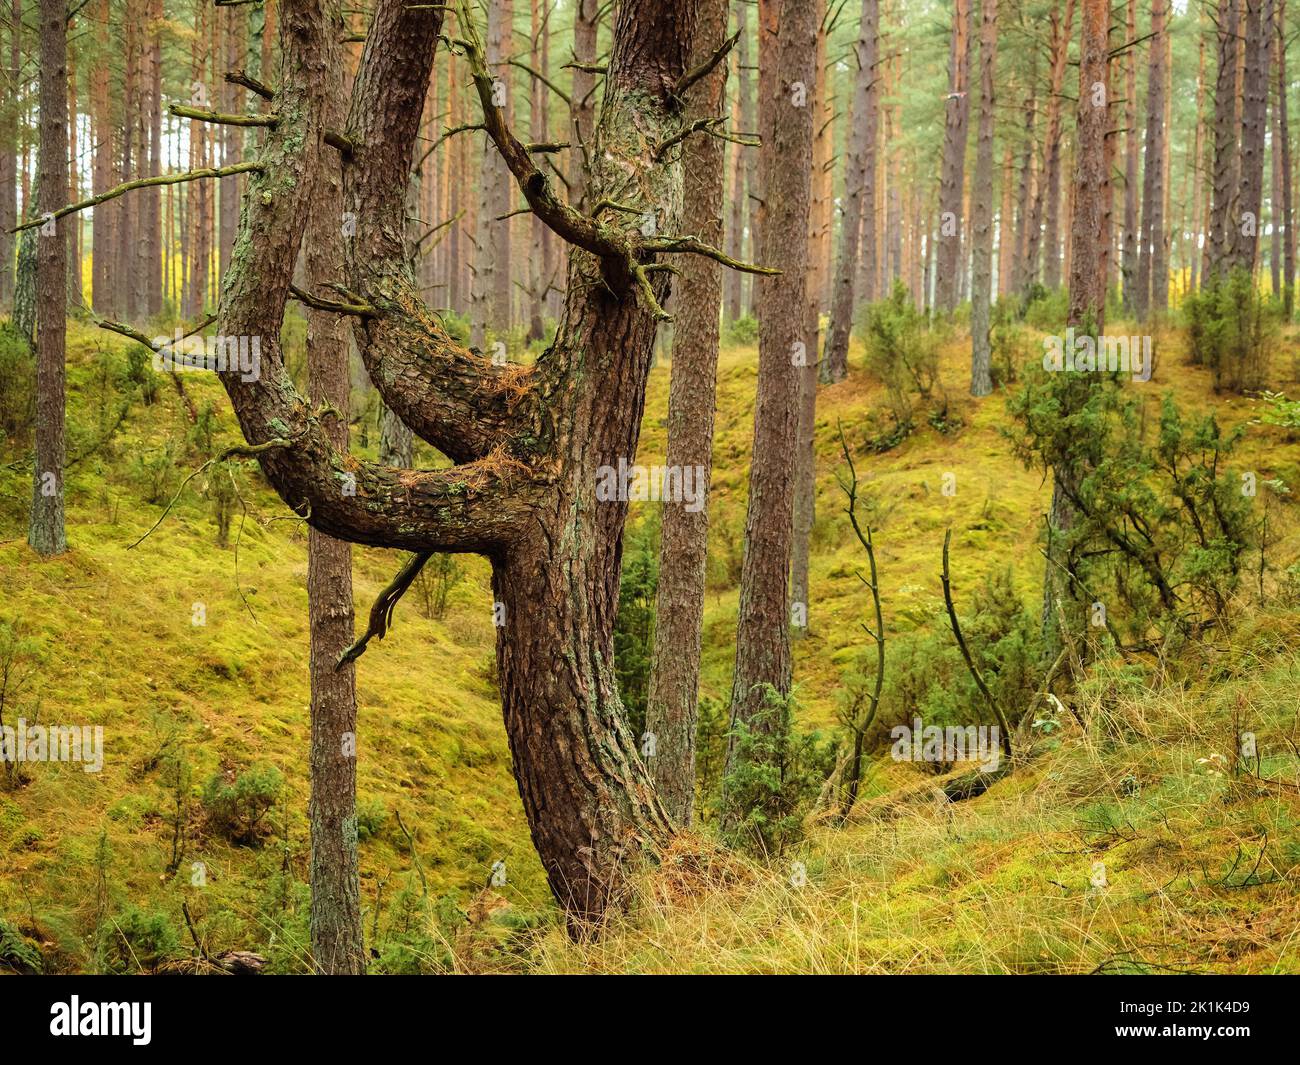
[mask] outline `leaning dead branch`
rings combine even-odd
[[[1003,748],[1008,758],[1013,757],[1011,731],[1003,710],[993,698],[968,648],[953,604],[949,571],[949,549],[951,537],[951,527],[946,532],[943,551],[942,583],[945,602],[952,630],[968,670],[987,704],[997,719],[1001,731]]]
[[[431,550],[414,553],[402,567],[393,579],[381,592],[370,610],[368,626],[364,634],[342,652],[335,666],[336,671],[362,654],[371,638],[382,640],[391,624],[394,611],[397,603],[409,588],[432,555]]]
[[[842,453],[848,468],[848,478],[839,477],[840,487],[846,496],[847,504],[845,509],[856,537],[866,552],[869,564],[870,580],[857,575],[872,593],[875,615],[875,630],[863,623],[862,627],[873,640],[877,651],[876,675],[872,692],[861,719],[854,717],[849,723],[853,733],[852,754],[846,769],[846,783],[840,809],[841,822],[847,818],[856,800],[861,781],[862,759],[866,733],[875,719],[880,703],[885,673],[885,635],[882,606],[872,532],[869,523],[864,532],[857,518],[856,510],[859,482],[851,452],[847,444],[842,425],[837,423]]]

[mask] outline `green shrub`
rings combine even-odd
[[[755,344],[758,338],[758,321],[753,315],[746,314],[728,323],[726,327],[726,344],[733,346],[749,346]]]
[[[884,383],[888,398],[888,412],[894,423],[893,435],[900,439],[910,433],[914,424],[912,393],[927,401],[937,389],[942,392],[939,374],[940,333],[931,327],[925,315],[916,309],[906,286],[900,281],[896,281],[889,297],[867,307],[860,330],[866,343],[866,368]]]
[[[266,834],[265,818],[278,799],[283,786],[283,778],[279,770],[271,766],[256,765],[239,773],[232,780],[219,771],[209,780],[203,791],[202,800],[209,826],[231,842],[239,844],[259,845]]]
[[[1192,364],[1209,367],[1216,391],[1248,392],[1265,388],[1268,384],[1270,353],[1278,334],[1278,315],[1275,307],[1259,295],[1250,272],[1237,269],[1228,276],[1185,298],[1183,306]]]
[[[615,669],[619,692],[630,728],[639,745],[645,727],[654,635],[655,606],[658,578],[658,520],[648,519],[626,532],[619,602],[614,634]]]
[[[356,805],[356,815],[358,840],[362,841],[378,837],[383,832],[389,817],[389,813],[385,805],[381,800],[370,798],[359,799]]]
[[[34,426],[35,410],[35,358],[25,339],[8,321],[0,323],[0,445],[11,448],[19,447],[28,440]]]
[[[830,772],[834,756],[834,745],[817,732],[798,732],[794,724],[794,696],[782,697],[772,686],[765,686],[762,706],[750,723],[737,722],[729,735],[734,749],[732,766],[723,778],[721,820],[723,840],[732,845],[755,854],[778,855],[803,837],[803,819]]]
[[[104,971],[114,974],[152,972],[177,951],[179,939],[171,920],[164,913],[144,911],[130,904],[126,909],[103,924],[100,930],[99,958]]]
[[[43,972],[43,960],[40,953],[21,933],[15,926],[0,918],[0,971],[8,970],[19,975],[34,975]]]

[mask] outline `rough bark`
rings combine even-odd
[[[808,238],[808,262],[804,309],[804,347],[801,364],[796,366],[799,382],[797,444],[793,509],[793,533],[791,579],[791,636],[797,639],[806,634],[811,623],[810,566],[812,534],[816,516],[816,476],[815,431],[818,376],[817,355],[820,349],[820,320],[827,275],[831,202],[829,176],[832,136],[826,59],[828,30],[824,19],[818,33],[814,98],[814,136],[810,169],[811,181]]]
[[[1285,16],[1286,0],[1277,0],[1276,17],[1278,84],[1277,114],[1280,161],[1281,219],[1283,227],[1283,278],[1284,308],[1287,322],[1291,320],[1294,310],[1296,274],[1296,239],[1293,226],[1293,201],[1291,151],[1289,139],[1288,106],[1288,80],[1286,70],[1287,40],[1285,30]]]
[[[783,0],[776,38],[769,53],[775,61],[766,92],[760,99],[762,140],[760,163],[764,200],[759,229],[762,257],[782,262],[782,274],[761,282],[759,368],[731,707],[731,723],[764,727],[758,719],[767,685],[784,697],[791,684],[788,578],[791,556],[793,490],[799,368],[792,357],[802,339],[813,123],[811,100],[799,101],[798,92],[813,84],[818,19],[813,0]],[[734,762],[734,746],[728,751],[728,764]]]
[[[936,270],[935,310],[943,314],[951,313],[956,307],[960,273],[964,182],[969,110],[969,46],[972,0],[954,0],[953,5],[949,63],[949,92],[945,107],[945,127],[941,166],[939,210],[940,214]]]
[[[33,491],[28,540],[33,549],[45,558],[67,551],[64,520],[66,273],[66,231],[73,221],[67,218],[44,225],[37,240],[37,265],[36,410]],[[42,213],[52,213],[62,206],[68,189],[67,134],[66,6],[62,0],[41,0],[39,7],[40,31],[40,126],[38,200]]]
[[[1131,46],[1125,55],[1125,171],[1123,225],[1123,241],[1121,255],[1122,294],[1126,311],[1134,314],[1136,307],[1138,240],[1138,180],[1140,152],[1139,147],[1137,86],[1137,51]],[[1136,40],[1136,0],[1127,0],[1126,13],[1126,41]]]
[[[1107,144],[1108,106],[1109,96],[1109,13],[1107,0],[1083,0],[1076,138],[1077,149],[1073,182],[1068,324],[1097,337],[1104,334],[1105,297],[1111,204]],[[1070,498],[1076,494],[1084,471],[1059,464],[1053,468],[1053,495],[1048,519],[1052,543],[1073,524],[1074,513]],[[1053,656],[1059,643],[1054,607],[1061,581],[1057,571],[1060,562],[1049,549],[1044,582],[1043,623],[1048,654]],[[1081,374],[1078,387],[1084,394],[1091,383]]]
[[[1164,0],[1153,0],[1151,12],[1151,35],[1148,74],[1145,152],[1137,281],[1134,308],[1139,320],[1145,321],[1151,312],[1162,313],[1167,307],[1167,266],[1164,255],[1164,201],[1165,193],[1164,152],[1165,129]],[[1162,287],[1159,276],[1162,272],[1164,276]]]
[[[330,975],[363,974],[366,968],[360,906],[356,813],[357,709],[355,663],[335,666],[353,639],[353,605],[351,544],[311,527],[308,544],[311,706],[311,793],[309,805],[312,958],[317,971]],[[347,455],[350,383],[347,326],[337,314],[307,310],[308,394],[317,409],[329,406],[336,412],[322,417],[322,432],[339,455]],[[311,175],[310,210],[303,237],[306,278],[312,291],[322,292],[343,276],[342,183],[338,166],[321,166]],[[335,2],[327,0],[324,15],[329,32],[320,38],[321,51],[310,73],[321,81],[309,91],[321,101],[321,121],[333,128],[342,128],[347,112],[340,40],[344,26]]]
[[[821,368],[821,378],[829,384],[843,380],[847,374],[847,354],[855,303],[855,285],[863,216],[866,209],[865,193],[869,172],[875,169],[875,85],[879,27],[879,0],[863,0],[858,38],[855,45],[857,68],[855,72],[851,123],[849,128],[839,252],[833,283],[830,320]]]
[[[1235,228],[1235,247],[1234,264],[1242,269],[1253,272],[1257,259],[1263,197],[1263,178],[1266,137],[1269,58],[1273,19],[1272,14],[1273,0],[1245,0],[1244,70],[1240,178],[1241,195],[1239,221]]]
[[[1238,56],[1240,49],[1238,9],[1237,0],[1221,0],[1217,10],[1218,58],[1215,97],[1213,182],[1211,193],[1210,220],[1202,285],[1207,287],[1231,268],[1236,246],[1239,159],[1236,118],[1236,99],[1238,91]]]
[[[987,396],[992,390],[990,324],[992,250],[995,77],[997,41],[997,0],[983,0],[980,42],[981,84],[979,126],[973,200],[973,252],[971,333],[972,348],[971,393],[975,397]]]
[[[650,767],[663,807],[677,825],[688,826],[692,819],[698,684],[708,536],[708,510],[689,511],[680,503],[664,502],[659,577],[655,608],[655,635],[646,714],[646,730],[655,738]],[[722,278],[718,263],[693,256],[682,264],[672,351],[666,465],[671,470],[694,468],[704,474],[696,483],[706,501],[710,481]],[[687,140],[682,156],[685,175],[683,227],[717,247],[722,239],[723,142],[707,135]],[[724,41],[727,21],[727,0],[702,0],[691,68],[698,66]],[[691,89],[685,112],[687,122],[721,116],[727,66],[721,63],[710,75]]]
[[[690,252],[692,245],[669,239],[681,233],[682,167],[676,151],[646,152],[647,137],[661,144],[684,130],[674,87],[684,73],[695,27],[695,5],[685,0],[626,0],[617,10],[605,95],[592,141],[591,194],[637,208],[592,219],[561,200],[492,104],[491,80],[474,41],[475,86],[490,133],[533,210],[572,245],[567,302],[555,343],[531,368],[501,367],[454,342],[420,300],[403,244],[405,189],[443,9],[379,0],[370,24],[345,132],[355,146],[344,169],[344,210],[357,220],[346,250],[347,285],[366,309],[353,329],[365,366],[381,397],[411,428],[458,465],[442,470],[399,470],[340,455],[285,373],[277,338],[297,246],[311,205],[302,191],[304,175],[327,162],[317,66],[324,23],[318,0],[286,0],[281,9],[283,79],[273,107],[281,121],[267,136],[245,195],[236,250],[222,292],[220,332],[262,337],[262,374],[256,382],[221,374],[247,440],[270,445],[257,455],[274,489],[321,531],[355,542],[419,551],[478,552],[492,561],[503,713],[525,813],[547,877],[575,932],[587,930],[624,891],[628,871],[669,837],[672,829],[625,723],[612,663],[625,502],[597,497],[598,472],[635,456],[657,317],[669,285],[659,257]],[[653,210],[661,238],[644,235],[640,217]],[[355,479],[355,496],[336,490],[345,473]],[[478,35],[462,12],[456,35]]]
[[[21,57],[21,0],[14,0],[10,14],[9,52],[0,120],[0,308],[8,309],[13,298],[16,242],[12,232],[18,221],[17,187],[18,183],[18,122]]]

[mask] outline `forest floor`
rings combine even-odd
[[[980,797],[956,805],[935,800],[934,776],[883,757],[874,762],[861,800],[847,825],[818,820],[795,850],[766,863],[718,852],[703,828],[640,880],[636,900],[598,942],[575,946],[563,933],[527,833],[496,700],[488,566],[462,558],[442,614],[418,586],[398,608],[395,628],[358,661],[362,898],[368,934],[378,943],[405,934],[412,894],[428,893],[451,918],[426,930],[440,950],[416,949],[415,965],[459,971],[752,972],[1300,971],[1300,769],[1295,694],[1300,688],[1300,611],[1278,590],[1262,605],[1244,588],[1240,623],[1158,672],[1102,662],[1048,735],[1035,736],[1023,765]],[[50,970],[93,966],[96,931],[131,907],[165,915],[181,954],[190,948],[182,901],[209,949],[262,949],[279,971],[301,967],[306,930],[307,669],[306,529],[247,468],[240,474],[227,546],[218,546],[211,469],[191,480],[158,528],[136,546],[210,449],[166,380],[149,406],[128,379],[126,341],[75,325],[69,335],[68,555],[39,563],[24,542],[30,475],[20,453],[0,455],[0,622],[20,626],[30,685],[5,705],[5,719],[104,726],[103,771],[52,763],[28,767],[25,785],[0,792],[0,956],[7,927],[37,946]],[[1009,566],[1015,594],[1029,604],[1042,592],[1038,533],[1051,485],[1015,461],[1000,431],[1008,422],[1003,393],[978,402],[967,397],[968,344],[958,335],[944,347],[943,376],[951,402],[943,431],[926,426],[885,455],[865,453],[866,426],[882,395],[853,355],[850,378],[818,395],[818,490],[809,635],[795,645],[799,718],[810,727],[835,725],[846,675],[863,655],[869,596],[855,575],[865,561],[842,512],[838,424],[854,448],[875,540],[890,636],[929,626],[942,606],[939,572],[944,532],[950,526],[957,600]],[[720,372],[702,694],[725,701],[730,683],[756,368],[752,344],[726,347]],[[261,847],[231,845],[193,816],[179,845],[167,764],[190,767],[184,802],[193,810],[208,779],[259,764],[278,767],[286,782]],[[1212,396],[1207,372],[1184,365],[1177,333],[1160,336],[1151,404],[1165,391],[1234,425],[1256,413],[1250,400]],[[1241,467],[1300,487],[1300,445],[1269,426],[1252,426],[1238,456]],[[653,371],[639,462],[663,462],[668,366]],[[354,557],[359,616],[399,565],[392,553],[359,548]],[[237,440],[223,391],[208,375],[185,375],[196,405],[214,404],[217,446]],[[1238,726],[1258,734],[1261,778],[1234,774],[1229,763]],[[1300,556],[1292,504],[1280,505],[1277,573]],[[1297,367],[1289,337],[1282,384],[1296,394]]]

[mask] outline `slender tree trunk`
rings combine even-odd
[[[67,84],[69,182],[68,187],[68,203],[75,203],[81,199],[79,174],[79,155],[77,131],[77,82],[75,66],[75,50],[69,46],[67,58],[68,77]],[[67,221],[67,277],[68,301],[71,306],[80,306],[83,301],[83,291],[81,261],[81,218],[79,214]]]
[[[1252,273],[1257,261],[1263,194],[1263,177],[1266,136],[1269,61],[1273,0],[1245,0],[1245,50],[1241,150],[1241,202],[1240,223],[1237,227],[1235,265]]]
[[[16,243],[13,231],[18,221],[17,188],[18,184],[20,80],[21,68],[21,0],[13,0],[11,11],[9,60],[7,65],[0,123],[0,308],[9,309],[13,301]]]
[[[1136,313],[1136,300],[1138,244],[1138,180],[1140,151],[1139,144],[1137,86],[1137,55],[1135,47],[1130,47],[1125,57],[1125,172],[1122,258],[1121,262],[1122,288],[1125,309],[1130,313]],[[1126,8],[1126,41],[1136,40],[1136,0],[1128,0]]]
[[[1026,285],[1031,287],[1039,276],[1040,262],[1059,262],[1059,225],[1052,216],[1059,210],[1061,122],[1061,106],[1076,0],[1066,0],[1064,11],[1053,10],[1050,17],[1052,28],[1052,52],[1044,145],[1044,167],[1033,204],[1028,233]],[[1048,286],[1054,269],[1045,267],[1043,271],[1044,284]]]
[[[68,218],[42,225],[37,242],[36,408],[33,495],[28,538],[31,547],[45,558],[67,551],[64,519],[65,411],[66,255],[65,231],[73,223]],[[63,0],[40,0],[40,128],[38,201],[42,212],[51,213],[62,207],[68,190],[67,131],[66,7]]]
[[[997,44],[997,0],[983,0],[980,43],[981,81],[980,113],[976,167],[974,178],[972,300],[971,330],[972,334],[972,367],[970,391],[973,396],[986,396],[992,391],[990,325],[992,251],[994,136],[994,86]]]
[[[576,65],[572,71],[570,121],[571,128],[570,143],[569,200],[580,207],[585,204],[587,173],[590,163],[590,153],[595,124],[597,84],[596,74],[581,67],[596,64],[600,0],[575,0],[572,62]]]
[[[357,711],[355,665],[350,662],[336,670],[336,663],[353,638],[353,607],[351,545],[314,528],[309,531],[308,571],[311,695],[311,796],[310,800],[312,953],[317,971],[332,975],[363,974],[366,968],[360,910],[356,812]],[[307,336],[309,395],[312,404],[332,406],[338,413],[326,418],[323,425],[338,453],[347,454],[350,383],[346,326],[336,314],[308,310]],[[341,176],[336,166],[317,169],[303,241],[308,282],[312,291],[322,292],[343,273]],[[318,56],[325,80],[323,120],[340,129],[345,121],[345,90],[340,41],[344,27],[336,5],[327,7],[329,26],[337,32],[326,37],[324,53]]]
[[[1284,308],[1287,322],[1292,319],[1294,312],[1296,273],[1296,241],[1293,225],[1292,170],[1288,118],[1288,95],[1289,83],[1286,71],[1287,42],[1285,13],[1287,0],[1277,0],[1276,23],[1278,67],[1278,101],[1277,105],[1278,123],[1277,149],[1280,153],[1280,178],[1282,223],[1284,231],[1283,249],[1284,269]]]
[[[708,538],[708,505],[693,511],[676,502],[664,502],[653,652],[646,717],[646,731],[653,737],[649,765],[664,808],[677,825],[688,826],[692,819],[698,686]],[[674,335],[668,421],[667,467],[682,474],[693,469],[699,499],[706,500],[710,479],[722,280],[720,267],[710,260],[693,256],[682,264]],[[687,140],[682,153],[685,179],[683,218],[685,229],[717,247],[722,237],[723,141],[698,135]],[[723,42],[727,26],[727,0],[702,0],[691,66],[698,66]],[[691,90],[686,109],[687,121],[721,116],[727,65],[722,64]]]
[[[830,320],[821,370],[821,378],[828,383],[840,382],[847,376],[847,355],[855,303],[855,285],[862,220],[868,208],[867,198],[868,176],[875,168],[875,100],[877,95],[875,85],[879,27],[879,0],[863,0],[859,32],[856,44],[857,69],[854,74],[852,118],[849,128],[839,254],[833,285]]]
[[[967,142],[969,107],[969,42],[972,16],[970,0],[953,0],[953,7],[949,67],[949,94],[946,102],[944,143],[941,160],[939,240],[936,279],[935,310],[942,314],[952,313],[958,300],[962,228],[965,161]]]
[[[1215,96],[1214,165],[1209,235],[1207,245],[1203,285],[1208,286],[1230,269],[1235,253],[1238,222],[1237,206],[1239,162],[1236,116],[1236,101],[1238,90],[1238,56],[1240,45],[1237,0],[1221,0],[1217,14],[1218,38],[1218,63]]]
[[[1083,0],[1076,133],[1077,146],[1072,200],[1071,253],[1068,324],[1097,337],[1104,334],[1105,297],[1111,204],[1107,145],[1109,86],[1109,0]],[[1070,498],[1075,492],[1084,472],[1067,465],[1053,466],[1053,493],[1049,518],[1052,544],[1072,525],[1075,517]],[[1043,623],[1049,656],[1060,642],[1055,622],[1055,605],[1061,580],[1056,571],[1060,564],[1050,548],[1044,583]],[[1079,375],[1078,390],[1085,396],[1090,384],[1086,375]],[[1082,398],[1073,394],[1066,402]]]
[[[791,399],[798,395],[798,369],[792,357],[802,342],[814,107],[805,92],[815,79],[817,7],[811,0],[782,0],[777,36],[769,53],[776,62],[760,99],[762,136],[761,162],[764,199],[759,228],[762,260],[782,263],[783,273],[761,282],[758,395],[756,405],[731,709],[732,724],[755,724],[764,703],[764,685],[785,697],[791,688],[788,580],[791,557],[793,490],[798,411]],[[734,760],[734,747],[728,752],[728,764]]]
[[[829,243],[830,209],[829,165],[832,145],[827,68],[827,31],[824,19],[817,38],[813,149],[812,153],[807,275],[804,305],[804,348],[795,361],[799,381],[797,445],[793,507],[793,531],[791,585],[791,635],[798,639],[807,633],[811,617],[810,563],[812,534],[816,515],[816,475],[815,430],[818,375],[817,354],[820,349],[820,321]]]
[[[728,200],[727,253],[735,260],[745,257],[744,232],[746,214],[745,161],[749,150],[740,144],[731,144],[730,149],[730,191]],[[724,315],[727,321],[735,321],[742,313],[742,291],[743,275],[738,271],[728,271],[724,279]],[[733,53],[736,69],[734,101],[731,114],[733,128],[743,133],[745,117],[743,95],[747,87],[748,75],[741,67],[741,51],[739,42]],[[746,4],[737,4],[735,10],[737,31],[743,41],[748,31]]]
[[[1167,265],[1164,254],[1165,240],[1163,211],[1165,191],[1164,156],[1165,77],[1164,0],[1152,0],[1150,54],[1148,73],[1146,131],[1141,224],[1135,309],[1139,320],[1145,321],[1151,313],[1162,313],[1167,307]]]

